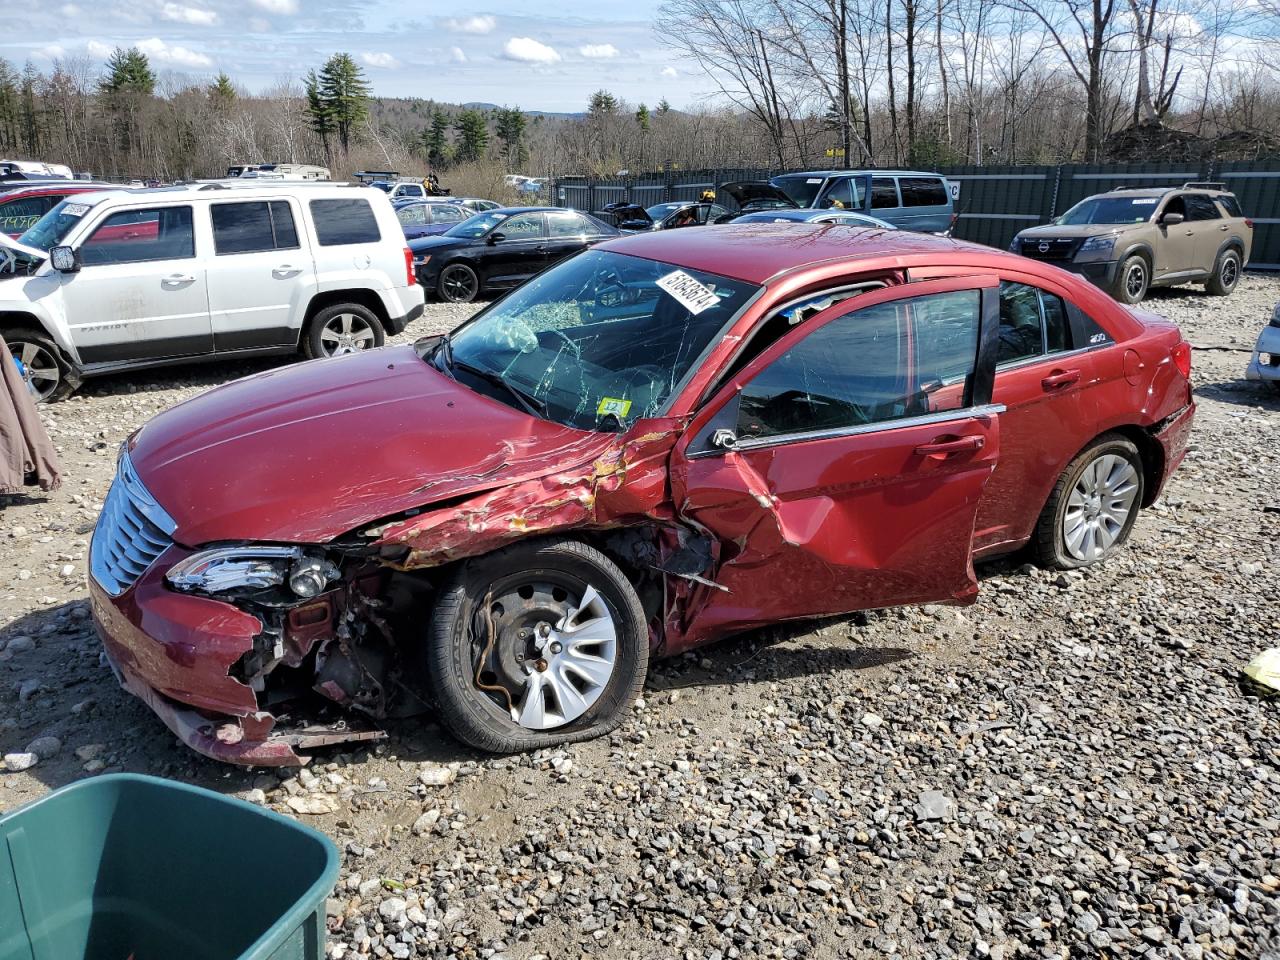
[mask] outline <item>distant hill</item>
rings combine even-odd
[[[433,112],[438,111],[451,116],[468,109],[487,111],[499,109],[501,105],[485,102],[449,103],[420,98],[373,97],[370,103],[371,113],[379,122],[410,131],[426,129]],[[527,115],[534,118],[559,119],[573,119],[583,117],[583,113],[524,110]]]
[[[586,112],[563,112],[545,111],[533,109],[524,109],[523,111],[526,115],[548,118],[571,119],[578,119],[584,117]],[[500,109],[502,105],[485,102],[468,102],[461,105],[462,109],[473,109],[485,111]]]

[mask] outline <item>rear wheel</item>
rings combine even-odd
[[[1241,261],[1240,254],[1234,250],[1226,250],[1220,254],[1216,263],[1213,274],[1205,284],[1206,292],[1216,296],[1226,296],[1231,294],[1238,284],[1241,272]]]
[[[12,357],[17,360],[22,377],[37,402],[50,402],[67,397],[73,390],[66,377],[68,367],[56,345],[45,334],[25,329],[0,331]]]
[[[582,740],[605,734],[618,726],[643,685],[648,655],[648,630],[640,599],[624,574],[607,556],[579,541],[524,542],[464,563],[437,601],[429,631],[426,660],[429,686],[441,709],[441,719],[460,741],[487,752],[517,752]]]
[[[1043,566],[1060,569],[1071,569],[1086,566],[1106,559],[1120,549],[1128,539],[1139,512],[1144,492],[1143,464],[1137,447],[1130,441],[1117,435],[1101,437],[1072,461],[1057,482],[1039,518],[1033,540],[1037,559]]]
[[[1123,261],[1112,285],[1111,294],[1117,301],[1127,304],[1138,304],[1146,295],[1150,282],[1150,270],[1145,258],[1136,254],[1128,257]]]
[[[379,347],[385,342],[385,333],[381,322],[373,311],[360,304],[339,304],[320,310],[311,321],[304,345],[305,354],[311,359],[345,355]]]

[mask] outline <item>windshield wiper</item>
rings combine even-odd
[[[454,361],[450,351],[450,361],[453,367],[463,370],[484,381],[498,386],[506,390],[526,412],[542,419],[546,419],[546,403],[538,398],[519,389],[503,378],[500,374],[477,367],[464,361]]]
[[[432,359],[439,355],[441,364],[440,369],[456,380],[453,370],[454,363],[451,336],[446,333],[441,335],[435,349],[432,354]]]

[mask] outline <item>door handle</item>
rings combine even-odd
[[[1222,232],[1226,232],[1229,230],[1229,226],[1224,224],[1219,226],[1219,230]]]
[[[193,275],[174,274],[162,279],[162,284],[167,285],[176,285],[192,283],[197,279]]]
[[[1053,390],[1070,385],[1079,381],[1080,377],[1080,370],[1055,370],[1042,379],[1042,387],[1046,390]]]
[[[980,435],[972,435],[954,439],[946,440],[940,438],[932,442],[915,447],[914,453],[918,456],[924,457],[943,458],[957,454],[980,450],[985,444],[985,438]]]
[[[291,265],[286,264],[277,267],[273,269],[272,274],[283,276],[298,274],[301,268],[297,268]]]

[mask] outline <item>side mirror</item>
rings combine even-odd
[[[54,270],[64,273],[74,273],[80,271],[81,265],[76,250],[69,246],[55,246],[50,251],[50,263]]]
[[[1184,222],[1185,218],[1184,214],[1174,212],[1170,212],[1164,214],[1161,218],[1161,223],[1167,226],[1175,226]]]
[[[487,242],[490,246],[505,240],[506,238],[505,234],[498,232],[488,234]]]

